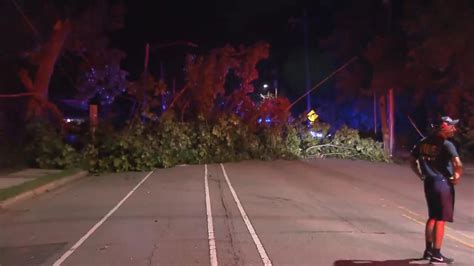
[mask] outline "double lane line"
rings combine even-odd
[[[222,163],[220,165],[227,184],[235,202],[239,210],[241,216],[247,228],[258,251],[264,265],[267,266],[271,266],[272,263],[265,250],[265,249],[256,232],[237,195],[237,194],[231,183],[224,166]],[[214,229],[213,227],[212,212],[208,182],[208,178],[207,163],[205,166],[205,187],[206,207],[208,227],[209,252],[210,256],[210,260],[211,266],[218,266],[217,257]]]

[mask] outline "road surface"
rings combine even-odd
[[[0,212],[0,265],[251,265],[413,265],[428,263],[420,259],[424,246],[423,230],[427,212],[421,183],[406,165],[330,159],[304,161],[274,161],[270,162],[250,161],[234,163],[180,166],[168,169],[159,169],[146,173],[126,173],[89,177],[33,199],[19,203]],[[456,259],[456,265],[474,265],[474,176],[468,172],[456,188],[455,222],[448,225],[442,253]]]

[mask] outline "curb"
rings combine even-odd
[[[79,171],[79,172],[69,176],[51,182],[43,185],[34,189],[22,193],[13,197],[0,202],[0,209],[3,209],[15,203],[43,194],[52,190],[81,178],[88,176],[88,171]]]

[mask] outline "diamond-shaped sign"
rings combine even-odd
[[[310,110],[312,111],[308,112],[307,117],[310,122],[313,122],[317,120],[319,116],[314,110]]]

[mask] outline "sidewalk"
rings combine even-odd
[[[26,170],[22,170],[11,173],[0,173],[0,189],[6,188],[24,183],[25,182],[44,176],[51,174],[55,174],[61,172],[61,170],[38,169],[24,169]]]
[[[16,171],[4,171],[0,172],[0,209],[19,201],[31,198],[49,191],[73,181],[88,175],[87,171],[77,170],[61,170],[28,168]]]

